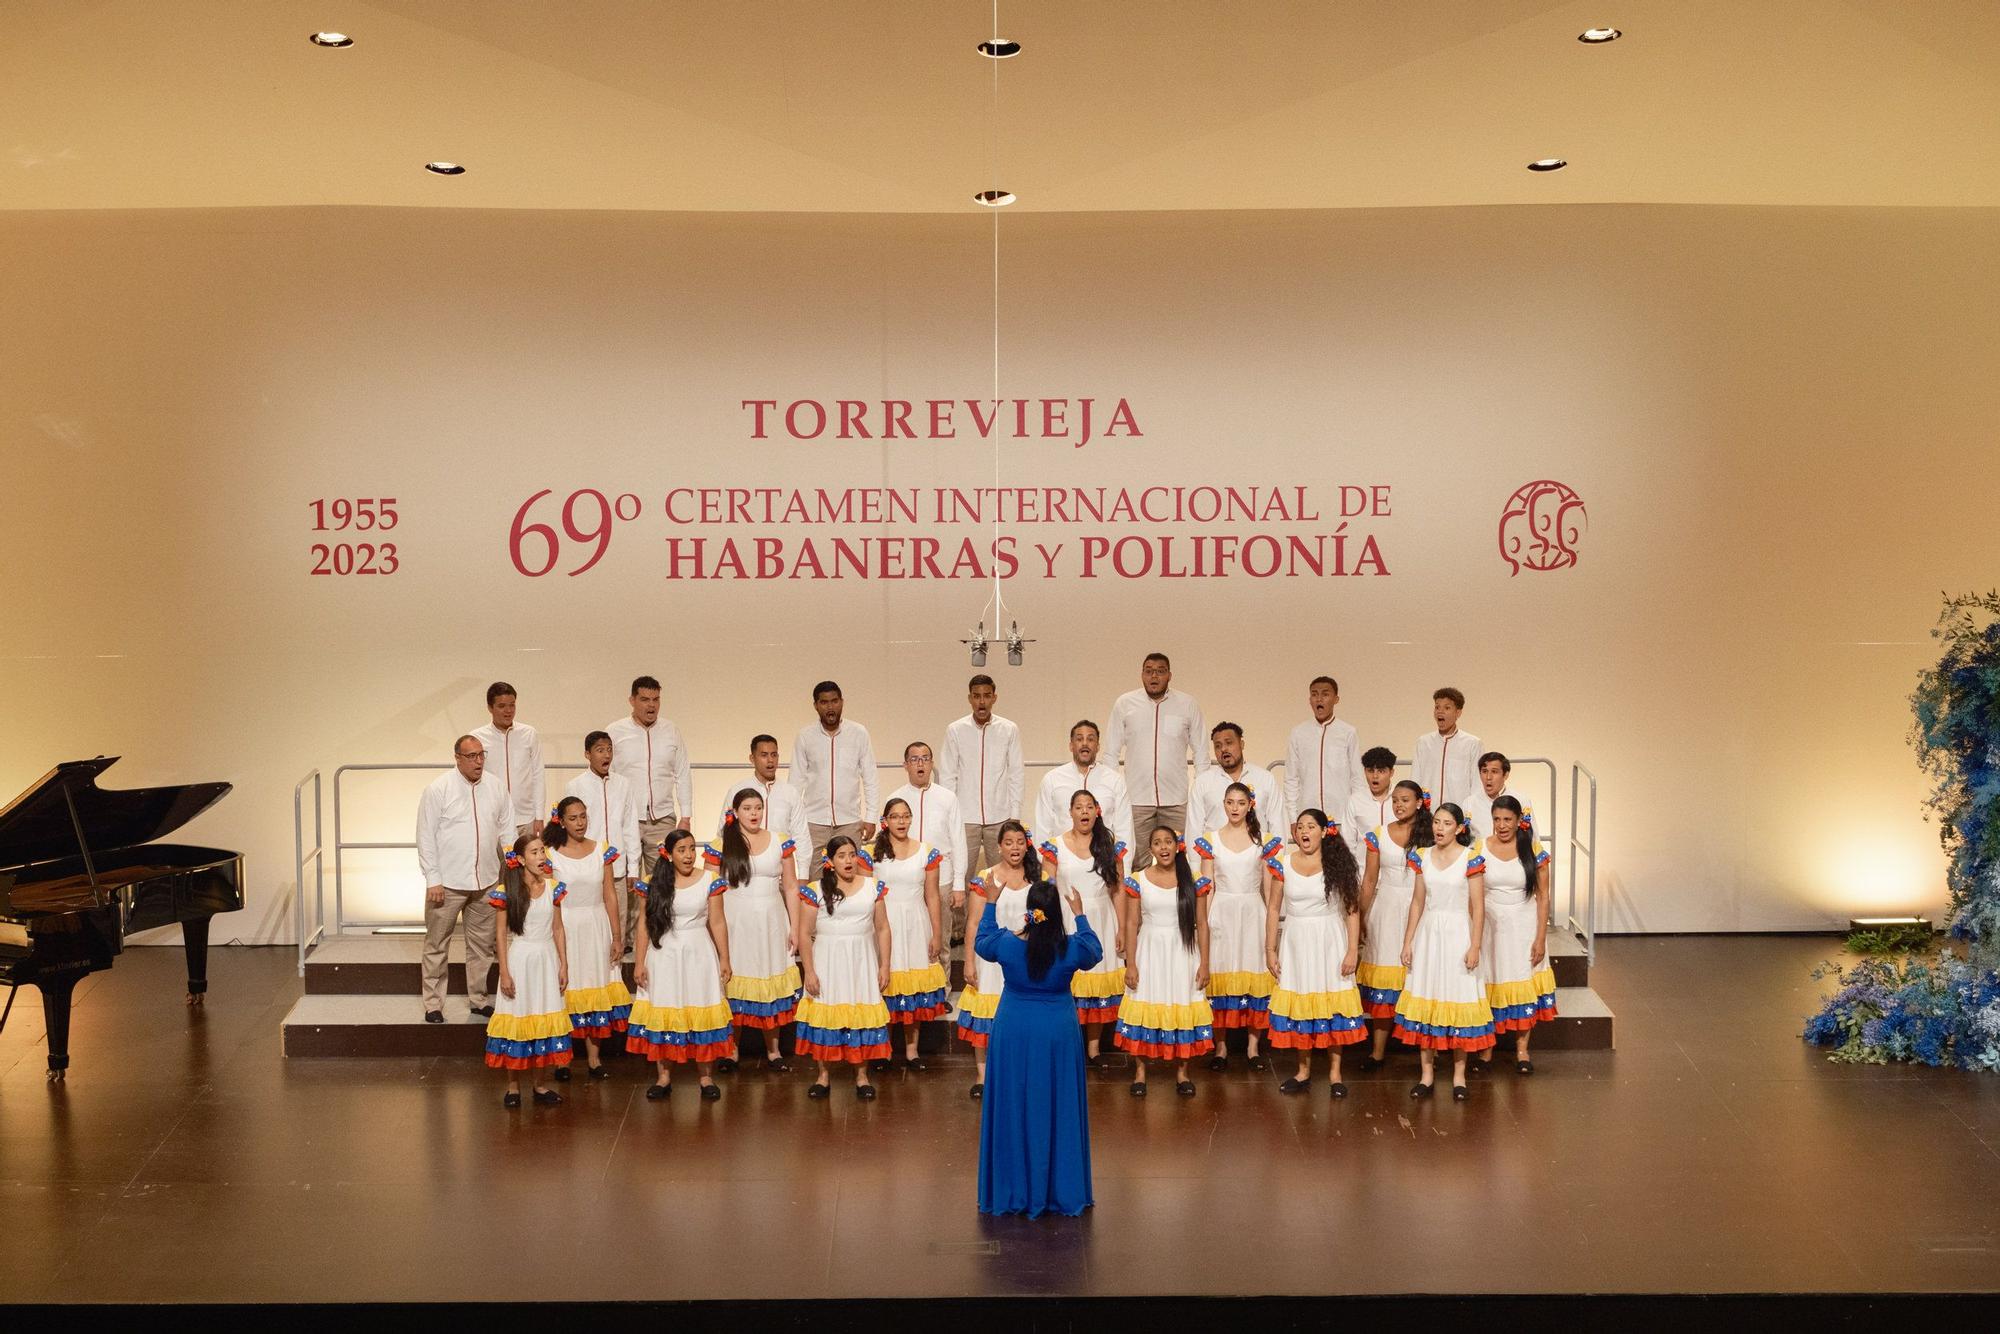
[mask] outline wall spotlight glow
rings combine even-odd
[[[997,189],[978,192],[974,197],[977,202],[989,207],[1003,207],[1011,204],[1016,201],[1016,196],[1011,192]]]
[[[1019,54],[1022,48],[1019,42],[996,38],[991,40],[979,42],[976,49],[979,53],[993,59],[1005,59]]]
[[[353,39],[344,33],[329,31],[322,31],[311,34],[309,40],[319,46],[329,48],[347,48],[353,45]]]
[[[1552,172],[1565,168],[1568,164],[1566,159],[1556,158],[1545,158],[1530,162],[1527,166],[1530,171],[1537,172]]]
[[[1587,28],[1577,39],[1584,44],[1601,44],[1616,40],[1623,35],[1620,29],[1609,27]]]
[[[433,161],[426,163],[424,169],[435,174],[447,176],[453,176],[464,174],[467,169],[463,165],[447,161]]]

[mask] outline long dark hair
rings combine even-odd
[[[1255,794],[1247,785],[1239,781],[1233,781],[1225,789],[1224,798],[1231,792],[1241,791],[1250,804],[1245,817],[1245,823],[1255,846],[1261,851],[1262,846],[1261,825],[1258,817]]]
[[[1024,853],[1022,867],[1026,883],[1031,887],[1043,879],[1043,869],[1032,839],[1025,825],[1017,819],[1008,819],[1001,824],[996,837],[996,846],[1011,832],[1018,832],[1023,836],[1026,846]]]
[[[519,935],[523,931],[526,917],[531,900],[527,890],[527,878],[525,864],[504,865],[502,879],[506,900],[507,931],[511,935]],[[526,846],[543,836],[538,830],[530,829],[527,833],[521,834],[512,845],[512,854],[518,863],[524,860]]]
[[[1411,818],[1410,836],[1405,852],[1420,852],[1433,845],[1434,835],[1430,810],[1425,800],[1425,794],[1420,784],[1411,780],[1400,780],[1392,790],[1408,788],[1416,797],[1417,803]]]
[[[1539,849],[1535,843],[1532,828],[1524,823],[1517,823],[1514,839],[1516,853],[1526,877],[1525,892],[1531,897],[1539,895],[1540,887],[1536,855]],[[1516,815],[1517,822],[1523,820],[1525,814],[1518,799],[1509,794],[1503,794],[1492,802],[1493,811],[1510,811]]]
[[[1067,933],[1063,924],[1060,901],[1055,885],[1047,881],[1037,881],[1029,888],[1026,907],[1030,919],[1025,929],[1026,959],[1029,978],[1039,981],[1045,977],[1056,960],[1062,956],[1067,944]],[[1031,920],[1037,910],[1043,914],[1043,920],[1038,922]]]
[[[877,863],[893,859],[893,838],[886,824],[886,817],[895,806],[902,806],[906,811],[910,809],[907,802],[899,797],[892,797],[885,804],[882,811],[883,820],[878,825],[878,831],[873,844],[870,861]]]
[[[1087,789],[1080,789],[1071,797],[1072,828],[1078,799],[1088,799],[1098,810],[1098,817],[1093,823],[1089,844],[1089,849],[1094,871],[1102,881],[1107,893],[1116,891],[1120,883],[1117,861],[1116,842],[1103,818],[1101,806]]]
[[[1457,803],[1445,802],[1438,806],[1437,810],[1451,814],[1457,822],[1458,826],[1455,842],[1460,846],[1469,846],[1471,841],[1471,831],[1462,808]],[[1431,829],[1431,843],[1435,845],[1435,832]]]
[[[839,886],[839,878],[832,865],[831,859],[843,846],[860,848],[855,839],[846,835],[836,835],[829,839],[822,853],[823,862],[820,877],[820,893],[822,910],[830,916],[845,897]]]
[[[647,933],[652,944],[657,947],[673,924],[673,902],[677,887],[678,872],[671,863],[672,854],[680,843],[694,838],[690,831],[676,828],[668,833],[660,846],[658,864],[655,870],[655,882],[649,885],[645,913]]]
[[[1329,820],[1325,813],[1315,808],[1307,808],[1300,813],[1300,819],[1311,818],[1319,825],[1323,833],[1319,856],[1321,864],[1325,898],[1330,902],[1337,893],[1344,912],[1357,911],[1359,900],[1359,869],[1351,850],[1339,832],[1338,826]]]
[[[1185,947],[1192,949],[1196,948],[1197,932],[1197,903],[1199,896],[1196,886],[1196,880],[1182,844],[1180,833],[1164,823],[1155,825],[1147,835],[1149,856],[1153,834],[1163,830],[1174,836],[1176,845],[1172,865],[1176,881],[1178,916],[1181,939]]]
[[[564,812],[572,803],[581,806],[585,805],[581,798],[574,796],[566,796],[557,804],[552,813],[552,817],[544,826],[542,836],[546,848],[558,851],[568,843],[568,833],[562,822]]]
[[[731,804],[730,818],[725,820],[720,839],[723,876],[732,889],[748,883],[751,876],[751,857],[746,838],[735,815],[746,798],[754,797],[763,803],[764,795],[755,788],[746,787],[737,793]]]

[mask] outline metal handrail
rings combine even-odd
[[[338,767],[334,772],[333,795],[334,823],[334,878],[335,882],[333,935],[350,930],[399,930],[422,926],[422,919],[372,920],[350,920],[346,915],[344,899],[344,853],[349,850],[414,850],[415,841],[347,841],[343,836],[343,777],[351,772],[445,772],[453,765],[433,762],[397,764],[351,764]],[[696,762],[688,766],[692,772],[745,772],[744,763]],[[545,763],[544,771],[583,772],[587,766],[574,763]],[[1024,769],[1051,769],[1069,761],[1024,761]],[[878,771],[903,772],[901,763],[877,762]]]
[[[1539,766],[1545,769],[1547,776],[1548,798],[1546,805],[1537,807],[1537,820],[1547,819],[1546,839],[1539,823],[1533,833],[1545,850],[1557,847],[1559,822],[1558,799],[1559,770],[1554,760],[1546,757],[1510,757],[1509,764],[1517,771],[1524,766]],[[1546,895],[1547,920],[1550,925],[1557,925],[1553,893]],[[1285,766],[1281,759],[1266,766],[1276,775],[1282,776]],[[1399,758],[1394,766],[1399,771],[1412,769],[1413,761]]]
[[[1584,944],[1586,958],[1594,963],[1597,907],[1597,877],[1595,859],[1597,833],[1598,781],[1593,773],[1580,763],[1572,763],[1571,816],[1572,833],[1570,839],[1568,925]],[[1576,837],[1575,830],[1579,823],[1579,804],[1580,782],[1583,778],[1589,782],[1589,841],[1586,845]],[[1576,883],[1579,858],[1576,853],[1589,860],[1585,914],[1580,924],[1576,915]]]
[[[306,959],[325,934],[324,874],[321,776],[318,769],[313,769],[294,788],[295,868],[295,938],[298,944],[298,967],[300,975],[304,976]],[[311,783],[314,795],[312,806],[314,821],[313,844],[309,852],[304,846],[303,823],[303,792],[307,783]],[[315,879],[313,924],[309,933],[306,912],[305,866],[309,863],[313,866]]]
[[[391,772],[445,772],[452,767],[449,763],[342,764],[334,772],[334,908],[331,933],[337,935],[349,930],[407,929],[422,926],[422,919],[348,920],[344,899],[344,852],[351,850],[414,850],[415,840],[385,841],[349,841],[344,838],[343,777],[350,773]],[[1582,847],[1572,834],[1570,846],[1591,857],[1588,906],[1583,930],[1579,930],[1575,914],[1575,857],[1570,858],[1569,928],[1583,941],[1587,954],[1594,957],[1596,885],[1594,856],[1596,805],[1596,779],[1591,775],[1591,847]],[[1544,808],[1547,827],[1543,848],[1558,847],[1558,770],[1554,760],[1544,757],[1509,757],[1513,767],[1539,766],[1547,770],[1549,800]],[[301,890],[297,913],[302,969],[306,953],[303,899],[303,866],[308,859],[321,864],[318,828],[318,770],[302,780],[315,782],[315,847],[309,857],[303,850],[298,794],[295,789],[295,839],[300,845]],[[692,772],[744,772],[743,762],[698,762],[688,765]],[[1024,769],[1048,770],[1070,762],[1066,760],[1024,761]],[[549,763],[544,771],[583,772],[587,766],[574,763]],[[321,885],[320,926],[313,934],[313,943],[327,933]],[[1573,768],[1571,825],[1577,821],[1576,764]],[[878,772],[902,771],[901,763],[877,762]],[[1285,765],[1281,759],[1266,766],[1281,779]],[[1549,922],[1556,925],[1552,893],[1549,897]],[[1397,769],[1408,770],[1412,761],[1398,760]]]

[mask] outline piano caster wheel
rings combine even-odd
[[[186,1006],[190,1008],[205,1008],[205,993],[196,992],[186,994],[185,1001]]]
[[[50,1084],[66,1084],[66,1070],[60,1069],[50,1069],[46,1075],[46,1082]]]

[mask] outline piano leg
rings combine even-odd
[[[69,1063],[69,1034],[73,992],[77,980],[75,975],[39,979],[37,984],[42,996],[47,1038],[48,1083],[63,1082]]]
[[[182,926],[188,973],[186,1004],[191,1007],[202,1007],[207,988],[206,963],[211,917],[203,916],[184,920]]]

